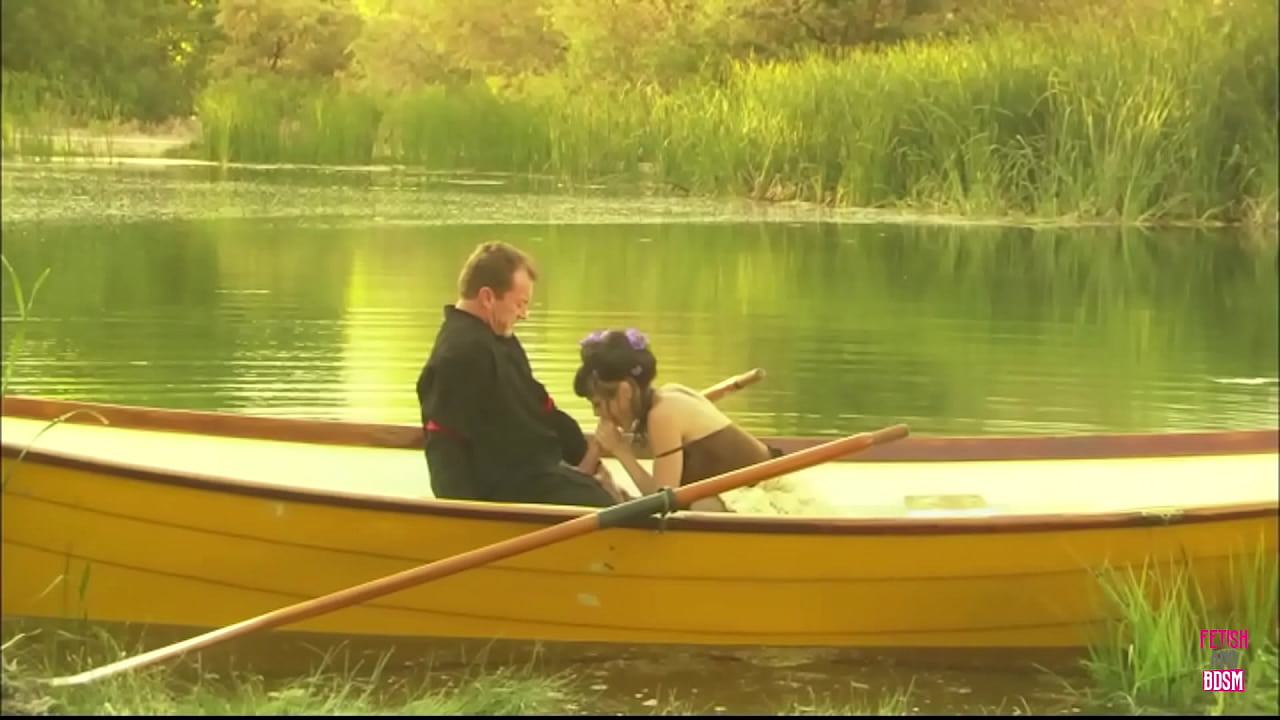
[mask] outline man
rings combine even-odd
[[[526,317],[537,275],[532,262],[522,251],[504,243],[485,243],[475,248],[459,275],[457,304],[444,306],[444,318],[430,355],[418,378],[417,391],[426,438],[425,450],[433,491],[438,498],[596,506],[608,506],[622,498],[605,471],[597,478],[568,465],[595,464],[599,451],[588,454],[588,444],[577,422],[555,406],[543,385],[534,378],[526,353],[514,333],[515,324]]]

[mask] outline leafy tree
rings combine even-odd
[[[714,70],[726,61],[784,59],[808,52],[841,50],[862,45],[893,42],[936,29],[947,17],[946,0],[630,0],[626,2],[602,2],[598,0],[552,0],[551,5],[555,26],[568,39],[570,64],[582,75],[600,78],[671,79],[702,70]]]
[[[559,65],[564,58],[565,38],[555,30],[547,7],[539,0],[473,0],[463,3],[452,0],[422,0],[428,22],[438,37],[439,47],[452,64],[485,75],[514,75],[545,72]]]
[[[388,91],[399,91],[425,82],[465,82],[477,76],[508,76],[547,72],[562,64],[566,41],[552,26],[549,14],[537,1],[487,0],[459,3],[448,0],[383,0],[366,20],[365,30],[353,46],[354,76],[366,85]]]
[[[402,8],[392,8],[367,18],[360,36],[352,43],[352,64],[346,74],[350,79],[374,91],[394,94],[409,91],[426,83],[436,83],[467,79],[467,73],[454,65],[440,44],[419,4],[412,3]]]
[[[206,56],[217,39],[212,20],[213,0],[5,0],[0,5],[0,65],[6,71],[45,79],[51,93],[80,98],[81,109],[100,116],[113,111],[145,121],[158,121],[171,116],[190,113],[194,95],[203,80]],[[105,98],[111,102],[95,108],[85,108],[85,98]]]
[[[1113,0],[467,0],[31,0],[0,1],[0,65],[4,69],[7,109],[19,95],[6,92],[21,77],[32,102],[63,102],[90,116],[118,114],[147,121],[188,114],[209,79],[239,73],[285,79],[353,81],[368,89],[397,93],[432,83],[450,84],[558,72],[577,82],[652,82],[670,84],[699,73],[713,74],[736,60],[784,60],[811,52],[838,52],[934,34],[975,34],[1005,23],[1039,23],[1088,12],[1105,22]],[[1163,0],[1123,0],[1158,7]]]
[[[330,78],[347,68],[351,59],[350,47],[361,33],[363,20],[351,0],[221,0],[215,22],[227,40],[223,51],[214,59],[214,70],[219,76],[244,71],[307,78]]]
[[[630,79],[658,80],[697,71],[709,60],[715,60],[710,42],[716,25],[723,17],[723,0],[549,0],[554,27],[566,38],[568,44],[567,59],[573,72],[579,76],[603,80]]]

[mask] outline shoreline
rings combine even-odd
[[[51,153],[5,152],[5,164],[11,166],[74,165],[174,167],[199,167],[244,170],[301,170],[327,172],[406,174],[445,178],[495,178],[491,180],[459,180],[452,184],[502,185],[505,178],[534,178],[553,182],[561,189],[601,190],[621,187],[602,182],[573,182],[557,175],[532,173],[433,169],[429,167],[384,161],[358,165],[297,163],[273,163],[209,160],[198,157],[203,139],[197,121],[167,124],[158,132],[147,132],[127,123],[119,133],[75,126],[38,134],[49,141]],[[822,217],[823,222],[880,224],[965,225],[1042,229],[1101,228],[1156,230],[1166,229],[1237,230],[1252,235],[1268,235],[1280,240],[1280,209],[1270,218],[1231,221],[1175,219],[1151,220],[1122,220],[1076,216],[968,215],[946,211],[944,206],[915,208],[905,202],[883,207],[863,207],[796,200],[771,201],[733,193],[720,193],[689,198],[707,201],[738,202],[760,208],[811,210],[836,217]],[[623,197],[653,197],[677,199],[691,196],[674,193],[634,192],[649,187],[639,178],[632,191],[622,193]],[[19,137],[31,130],[15,129]]]

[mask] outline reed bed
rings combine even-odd
[[[1277,33],[1273,3],[1268,0],[1177,0],[1156,4],[1133,0],[1117,4],[1106,17],[1085,17],[1059,24],[1006,29],[986,36],[926,42],[769,64],[737,63],[720,79],[696,78],[667,89],[652,85],[578,85],[557,74],[500,85],[486,82],[463,88],[425,87],[399,96],[380,96],[336,84],[304,86],[263,78],[232,78],[210,85],[199,102],[206,158],[224,161],[348,163],[384,162],[453,170],[548,174],[579,182],[642,177],[681,192],[986,215],[1089,218],[1134,223],[1165,221],[1274,223],[1277,213]]]
[[[87,87],[67,84],[29,74],[0,71],[0,155],[6,158],[31,158],[44,159],[61,154],[93,154],[88,143],[78,142],[68,128],[82,127],[105,139],[109,148],[110,127],[120,120],[119,107],[113,100]]]

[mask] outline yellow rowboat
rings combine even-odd
[[[1187,562],[1211,602],[1231,590],[1229,578],[1259,551],[1275,555],[1278,512],[1277,429],[1248,431],[1096,436],[964,438],[912,437],[795,474],[836,511],[819,517],[684,512],[589,534],[304,621],[291,629],[346,634],[625,643],[906,648],[1069,648],[1082,646],[1109,615],[1094,571],[1106,569],[1168,569]],[[3,407],[3,615],[213,628],[538,529],[585,512],[576,508],[432,500],[418,427],[154,409],[6,396]],[[819,444],[820,438],[767,438],[786,451]],[[75,410],[92,410],[47,429],[48,421]]]

